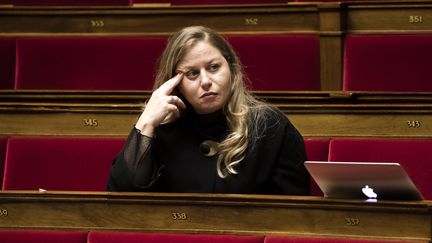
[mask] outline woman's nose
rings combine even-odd
[[[201,81],[201,86],[205,89],[207,89],[211,87],[212,83],[211,79],[207,72],[206,71],[202,71],[200,76],[201,78],[200,83]]]

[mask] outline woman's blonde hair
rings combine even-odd
[[[229,100],[223,109],[224,114],[226,115],[229,128],[229,135],[218,145],[217,173],[223,179],[229,174],[238,174],[234,167],[240,163],[245,157],[248,146],[253,147],[256,141],[261,135],[260,131],[264,130],[264,120],[267,112],[260,112],[273,110],[270,106],[258,100],[248,92],[242,66],[232,47],[220,34],[213,30],[202,26],[193,26],[187,27],[177,32],[170,37],[166,48],[161,56],[154,89],[156,89],[175,75],[177,66],[188,51],[197,43],[201,41],[205,41],[218,49],[221,53],[228,63],[231,74],[231,95]]]

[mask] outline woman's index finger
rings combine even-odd
[[[162,89],[166,95],[170,95],[181,81],[183,77],[183,73],[181,72],[180,71],[177,75],[167,81],[163,84],[161,85],[160,89]]]

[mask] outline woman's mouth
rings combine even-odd
[[[209,98],[214,97],[218,94],[214,92],[207,92],[203,94],[199,97],[202,98]]]

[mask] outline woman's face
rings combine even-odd
[[[177,72],[183,72],[184,76],[183,79],[179,85],[180,92],[193,107],[196,113],[201,114],[208,114],[222,109],[229,100],[231,87],[231,74],[228,63],[219,50],[210,44],[204,41],[199,41],[188,51],[177,67]]]

